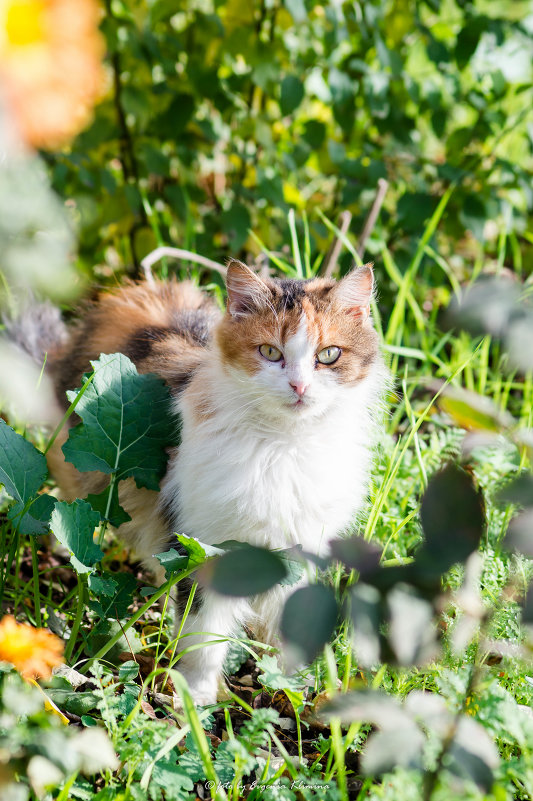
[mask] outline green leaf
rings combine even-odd
[[[359,664],[368,667],[376,664],[380,657],[381,596],[376,588],[359,582],[350,590],[349,601],[349,613],[351,618],[353,630],[353,647]]]
[[[96,708],[100,697],[95,692],[83,692],[68,690],[49,688],[46,691],[52,700],[59,708],[76,715],[83,715]]]
[[[295,677],[290,677],[285,675],[280,668],[278,660],[275,656],[265,654],[257,660],[257,667],[262,671],[257,678],[262,684],[272,690],[290,690],[297,692],[301,690],[303,685],[302,681]]]
[[[131,681],[136,678],[139,672],[139,667],[138,663],[132,660],[129,660],[121,665],[118,672],[118,677],[121,682]]]
[[[231,207],[220,215],[220,221],[222,229],[228,237],[231,249],[235,252],[240,250],[248,238],[251,225],[251,219],[249,211],[242,203],[234,202]]]
[[[361,763],[363,774],[375,776],[388,772],[399,766],[414,769],[422,767],[422,750],[425,742],[425,738],[419,728],[412,722],[401,728],[386,730],[375,733],[369,738],[363,753]]]
[[[172,548],[167,551],[153,555],[165,569],[165,575],[167,579],[170,579],[172,575],[186,569],[189,561],[189,556],[179,553],[176,549]]]
[[[504,541],[505,549],[516,551],[521,554],[529,557],[533,557],[533,508],[530,507],[513,518],[510,523]]]
[[[206,559],[223,553],[223,548],[209,545],[201,542],[197,539],[183,534],[177,534],[176,538],[187,552],[189,562],[188,567],[202,564]],[[242,543],[238,543],[240,544],[242,548]]]
[[[114,610],[110,609],[110,618],[101,620],[96,625],[89,633],[87,640],[87,652],[90,656],[94,656],[103,646],[108,644],[109,640],[121,633],[121,635],[115,645],[107,652],[105,657],[106,661],[117,665],[121,665],[121,657],[124,652],[131,654],[135,654],[143,650],[146,646],[135,629],[131,628],[124,635],[123,622],[112,618]],[[125,611],[123,611],[122,620],[126,617],[127,611],[127,606]],[[129,601],[131,604],[132,598],[130,593]],[[91,603],[91,609],[95,606]]]
[[[94,532],[100,521],[100,515],[91,508],[90,504],[83,500],[78,499],[71,504],[63,501],[58,501],[52,514],[50,527],[57,539],[69,550],[71,563],[77,572],[81,574],[91,572],[95,564],[102,559],[103,553],[99,546],[94,542]]]
[[[154,766],[151,783],[161,787],[165,792],[165,798],[174,799],[186,799],[191,798],[191,792],[193,789],[193,783],[184,769],[177,764],[175,756],[170,755],[157,761]]]
[[[285,5],[296,23],[300,23],[304,22],[307,18],[307,12],[304,0],[285,0]]]
[[[167,138],[175,139],[179,134],[183,132],[194,113],[195,107],[195,100],[193,96],[189,94],[177,93],[166,110],[155,119],[154,127],[156,128],[158,135]]]
[[[97,596],[102,595],[109,597],[112,597],[116,591],[118,585],[116,581],[107,574],[102,575],[90,574],[88,580],[88,585],[91,592]]]
[[[510,321],[520,306],[520,287],[513,281],[500,278],[486,278],[478,281],[461,296],[460,302],[454,299],[450,305],[447,316],[449,326],[461,326],[474,335],[489,333],[497,337],[504,336]]]
[[[405,665],[418,664],[426,662],[436,654],[436,631],[433,621],[433,609],[431,604],[418,596],[405,585],[393,588],[387,595],[387,605],[389,613],[389,641],[400,664]]]
[[[464,780],[469,780],[474,782],[486,792],[490,791],[494,780],[493,771],[498,767],[500,760],[496,746],[488,733],[481,724],[464,714],[460,719],[455,735],[448,753],[448,758],[445,764],[447,769]]]
[[[297,583],[303,575],[304,569],[303,555],[301,546],[296,546],[296,548],[290,548],[276,551],[276,553],[284,562],[287,572],[286,577],[280,581],[280,586],[291,586]],[[301,558],[294,558],[295,554],[299,554],[302,553]]]
[[[158,22],[169,19],[172,16],[182,10],[181,0],[156,0],[151,7],[150,12],[151,22],[153,26]]]
[[[289,115],[299,106],[303,99],[304,95],[304,87],[302,81],[294,75],[287,75],[282,81],[281,85],[280,104],[281,111],[283,115]]]
[[[46,458],[34,446],[11,428],[4,420],[0,418],[0,481],[4,486],[7,493],[13,498],[23,503],[27,502],[35,495],[42,484],[47,474]]]
[[[8,511],[8,518],[13,521],[21,534],[25,534],[38,535],[47,533],[49,526],[51,515],[56,503],[56,498],[47,494],[43,494],[36,497],[27,508],[26,512],[20,516],[25,507],[22,503],[18,502]]]
[[[113,575],[113,580],[117,585],[115,590],[112,595],[104,595],[95,601],[91,601],[90,606],[102,620],[109,619],[115,620],[124,618],[133,600],[133,594],[137,586],[137,582],[134,576],[130,573],[117,573]]]
[[[169,390],[162,380],[151,374],[139,375],[133,363],[123,354],[101,355],[99,360],[91,363],[95,371],[94,379],[79,402],[76,411],[83,421],[70,431],[68,440],[63,446],[64,457],[82,472],[97,470],[106,474],[115,473],[118,480],[132,476],[138,487],[159,490],[159,481],[165,473],[168,458],[165,448],[177,441],[178,428],[176,419],[171,411]],[[70,400],[77,396],[74,392],[68,394]]]
[[[467,20],[458,33],[455,48],[455,57],[459,69],[463,70],[472,57],[479,43],[482,34],[487,26],[487,19],[481,15],[476,15]]]
[[[362,537],[356,536],[351,537],[335,539],[330,542],[330,546],[331,552],[334,558],[343,563],[346,567],[355,569],[362,574],[372,572],[379,567],[382,550],[375,545],[365,541]]]
[[[529,624],[533,623],[533,585],[530,585],[527,592],[525,597],[522,603],[523,609],[522,614],[522,618],[523,622]]]
[[[170,548],[168,551],[153,555],[165,569],[166,578],[169,579],[171,575],[191,567],[195,567],[203,563],[210,557],[223,554],[223,549],[202,543],[195,538],[182,534],[175,534],[178,545],[174,548]],[[242,547],[242,543],[237,544]]]
[[[508,503],[520,505],[525,507],[529,506],[533,506],[533,475],[528,472],[524,472],[514,480],[503,487],[495,496],[497,501],[503,503]]]
[[[471,475],[460,467],[450,464],[431,478],[422,500],[421,511],[421,521],[425,536],[425,544],[421,550],[443,573],[456,562],[463,562],[479,545],[485,526],[484,510],[481,497],[474,485]]]
[[[14,521],[21,533],[40,534],[44,533],[55,501],[44,495],[36,500],[24,515],[20,516],[26,505],[34,498],[48,474],[45,456],[23,437],[14,431],[4,420],[0,419],[0,483],[4,485],[6,492],[18,502],[10,511],[9,518]]]
[[[332,636],[336,623],[338,610],[334,592],[331,588],[319,584],[315,584],[298,589],[289,597],[283,610],[281,621],[281,632],[284,638],[307,662],[311,662]]]
[[[377,690],[371,689],[363,690],[340,694],[323,706],[321,713],[326,720],[332,717],[338,717],[342,723],[348,724],[354,722],[367,722],[391,732],[405,731],[413,727],[418,728],[410,716],[404,709],[397,699]]]
[[[89,494],[86,499],[91,505],[94,510],[99,512],[101,517],[102,521],[106,520],[113,526],[117,528],[124,523],[131,520],[131,516],[120,506],[118,498],[118,482],[113,482],[102,492],[98,494]],[[108,509],[110,492],[112,493],[111,502]]]
[[[323,123],[316,120],[311,120],[305,123],[304,128],[303,138],[311,148],[318,150],[322,145],[326,137],[326,127]]]
[[[219,557],[209,561],[202,569],[200,575],[202,583],[210,587],[221,594],[236,597],[250,596],[267,591],[280,582],[287,576],[287,569],[283,559],[267,549],[246,545],[242,547],[231,551]]]

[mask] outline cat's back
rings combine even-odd
[[[189,281],[181,282],[172,279],[167,281],[129,283],[115,290],[104,292],[83,308],[77,323],[70,329],[70,335],[51,363],[58,395],[63,398],[66,390],[78,387],[81,376],[89,369],[89,363],[103,353],[121,352],[130,358],[141,373],[155,373],[165,380],[173,392],[181,391],[204,356],[214,328],[222,314],[211,299]]]

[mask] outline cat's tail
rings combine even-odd
[[[15,316],[10,317],[4,316],[3,321],[7,340],[28,354],[34,362],[42,366],[46,357],[58,352],[67,339],[67,328],[62,318],[60,310],[47,301],[41,302],[31,301]]]

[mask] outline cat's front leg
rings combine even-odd
[[[185,585],[178,595],[176,633],[181,631],[178,646],[180,652],[187,651],[180,658],[176,666],[188,683],[195,704],[200,706],[216,703],[218,686],[223,674],[223,666],[229,643],[227,638],[235,635],[250,616],[250,607],[245,599],[223,596],[208,590],[198,587],[189,613],[182,626],[183,607],[188,595]]]

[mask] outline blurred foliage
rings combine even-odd
[[[530,272],[533,260],[528,231],[532,208],[532,31],[531,2],[501,0],[368,0],[364,2],[315,3],[308,0],[129,0],[106,0],[102,28],[107,44],[108,91],[89,128],[76,139],[69,150],[47,155],[54,187],[65,198],[80,230],[80,260],[88,271],[97,263],[97,275],[130,268],[159,243],[175,244],[221,260],[230,253],[247,257],[259,251],[248,233],[249,227],[274,250],[289,240],[286,211],[292,206],[310,212],[312,250],[325,250],[328,232],[312,212],[317,209],[330,217],[347,208],[353,214],[352,231],[359,234],[381,176],[392,184],[374,239],[385,236],[399,266],[406,265],[416,245],[416,237],[448,185],[457,182],[443,221],[441,254],[448,256],[463,251],[476,256],[483,242],[495,243],[502,224],[515,251],[518,237],[527,236],[522,265]]]

